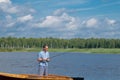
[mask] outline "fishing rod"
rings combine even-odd
[[[67,52],[63,52],[65,53],[60,53],[55,55],[49,58],[52,59],[59,56],[67,54]]]

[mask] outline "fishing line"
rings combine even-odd
[[[55,55],[49,58],[52,59],[59,56],[67,54],[67,52],[63,52],[65,53],[60,53]]]

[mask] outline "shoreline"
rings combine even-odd
[[[75,48],[65,48],[67,49],[59,48],[51,48],[50,47],[49,52],[78,52],[91,53],[102,53],[100,54],[105,53],[111,54],[109,53],[116,54],[120,54],[120,48],[85,48],[81,49]],[[0,52],[38,52],[42,50],[41,48],[6,48],[8,49],[4,48],[0,48]]]

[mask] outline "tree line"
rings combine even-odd
[[[1,37],[0,40],[0,48],[42,48],[43,45],[46,44],[50,47],[48,48],[120,48],[120,39],[113,39],[97,38],[87,38],[89,39],[77,38],[68,39],[54,38],[51,37],[47,38],[28,38],[22,37],[24,38],[9,37]]]

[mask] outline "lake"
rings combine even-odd
[[[68,76],[75,77],[84,77],[85,79],[86,80],[119,80],[120,78],[120,54],[101,54],[83,53],[76,52],[66,53],[62,53],[56,52],[58,53],[51,52],[50,54],[51,58],[51,62],[49,62],[49,73],[51,74],[55,74]],[[22,73],[29,74],[37,74],[37,71],[38,63],[36,59],[37,59],[37,52],[0,52],[0,72],[17,73],[24,74]]]

